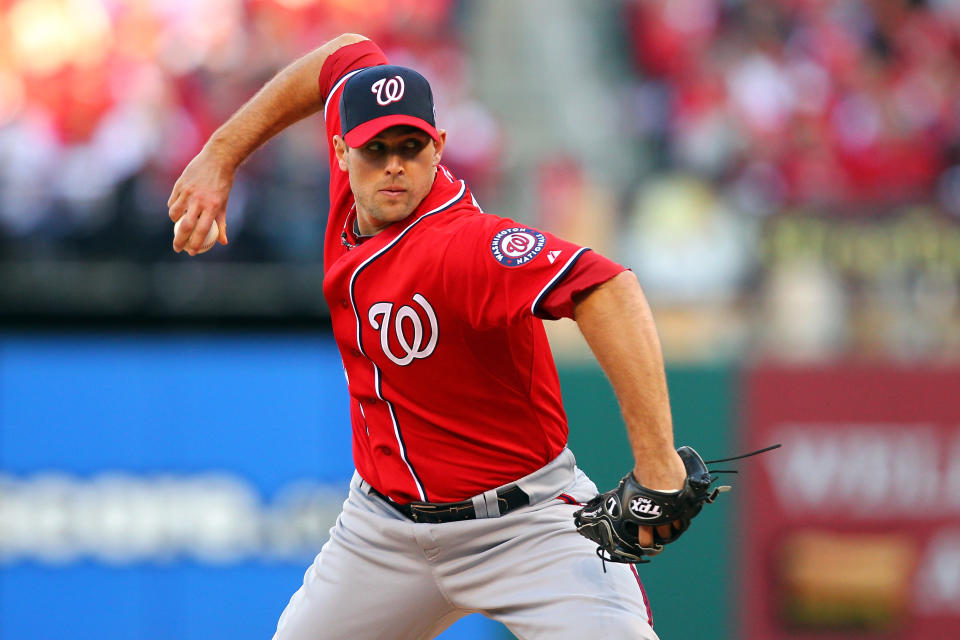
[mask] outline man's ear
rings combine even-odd
[[[347,171],[347,167],[346,156],[348,148],[344,140],[338,135],[334,135],[332,140],[339,167],[341,171]]]
[[[438,140],[434,141],[435,149],[433,157],[433,165],[435,166],[439,165],[446,140],[447,132],[443,129],[438,129]]]

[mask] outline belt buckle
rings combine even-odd
[[[421,510],[417,508],[419,506],[415,503],[409,503],[407,507],[409,514],[411,520],[416,523],[420,523],[422,514]]]
[[[409,503],[410,518],[415,522],[438,523],[467,519],[471,519],[469,516],[465,518],[461,516],[461,512],[468,510],[473,510],[472,505],[468,504],[450,503],[444,506],[432,503]],[[471,515],[475,518],[475,512]]]
[[[417,503],[415,502],[408,505],[411,520],[416,523],[433,523],[443,521],[438,518],[438,514],[443,513],[430,503]],[[445,508],[443,511],[447,511]]]

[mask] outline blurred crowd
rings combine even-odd
[[[767,198],[745,205],[764,209],[799,203],[823,205],[854,215],[925,197],[942,184],[939,196],[945,209],[960,215],[960,192],[950,183],[960,166],[960,4],[951,0],[908,2],[901,0],[794,0],[725,2],[721,0],[642,0],[630,4],[631,39],[636,67],[649,82],[641,99],[664,105],[662,118],[652,120],[642,134],[663,139],[669,161],[726,182],[743,182]]]
[[[669,357],[698,359],[758,354],[810,358],[855,354],[931,358],[960,356],[960,5],[956,0],[622,0],[608,4],[617,19],[596,29],[597,42],[619,42],[617,64],[630,71],[607,97],[623,115],[623,141],[636,161],[636,175],[620,186],[598,180],[585,158],[572,154],[543,157],[527,188],[534,193],[512,209],[504,189],[509,108],[494,115],[471,83],[471,66],[493,42],[472,38],[469,15],[484,4],[450,0],[0,0],[0,266],[42,259],[144,264],[184,259],[170,252],[166,200],[175,178],[216,126],[285,64],[341,31],[357,31],[377,39],[394,62],[418,67],[434,85],[439,119],[452,136],[444,160],[469,182],[486,207],[507,203],[502,213],[538,224],[611,254],[638,272],[655,306]],[[241,170],[229,206],[231,249],[206,256],[207,261],[310,265],[319,262],[327,197],[326,151],[321,129],[307,122],[267,145]],[[585,16],[597,7],[556,1],[550,9]]]
[[[180,171],[217,126],[280,68],[342,31],[357,31],[376,39],[395,62],[418,67],[434,84],[446,126],[467,142],[450,151],[449,162],[481,182],[493,174],[496,123],[468,93],[463,49],[447,28],[455,12],[454,0],[199,0],[0,0],[0,237],[7,255],[37,251],[91,256],[169,259],[168,243],[157,240],[172,233],[164,211],[169,190]],[[258,154],[242,174],[231,202],[231,238],[247,236],[231,253],[232,260],[265,259],[310,261],[319,258],[327,194],[326,146],[320,127],[304,126],[298,135],[284,137]]]
[[[675,314],[667,313],[666,331],[675,331],[680,350],[769,354],[800,358],[834,357],[847,354],[916,357],[957,357],[960,353],[960,310],[957,299],[960,265],[960,2],[943,0],[633,0],[624,9],[636,82],[629,119],[647,159],[646,175],[628,214],[633,230],[626,253],[635,257],[651,288]]]

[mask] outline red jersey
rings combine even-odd
[[[402,503],[417,500],[437,502],[459,501],[523,477],[553,460],[565,447],[568,433],[557,374],[541,318],[572,317],[574,295],[610,278],[625,269],[585,248],[511,220],[482,212],[465,183],[441,165],[430,192],[411,215],[369,238],[354,235],[355,209],[347,174],[339,169],[330,139],[340,132],[339,101],[344,81],[356,70],[388,62],[376,44],[367,41],[341,48],[328,58],[320,74],[329,149],[331,206],[324,247],[324,294],[331,312],[334,337],[341,352],[350,395],[354,461],[360,475],[381,492]]]

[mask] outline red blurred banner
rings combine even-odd
[[[754,449],[779,441],[784,447],[740,467],[746,494],[742,510],[744,578],[741,595],[741,636],[744,640],[923,639],[960,638],[960,369],[855,366],[806,369],[758,367],[747,375],[745,396],[746,446]]]

